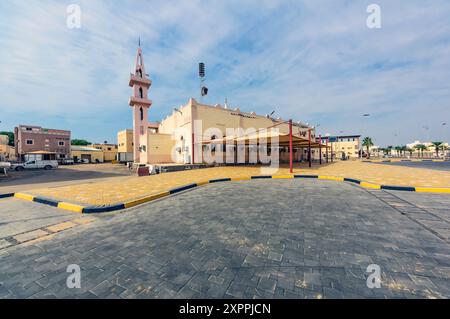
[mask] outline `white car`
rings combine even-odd
[[[58,168],[58,162],[55,160],[34,160],[23,163],[15,164],[11,164],[11,169],[13,169],[17,171],[21,171],[27,169],[42,169],[49,170],[54,168]]]

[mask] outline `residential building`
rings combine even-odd
[[[75,162],[76,164],[80,160],[86,161],[90,163],[103,163],[104,161],[104,155],[102,150],[96,148],[84,146],[72,146],[71,149],[71,157]]]
[[[322,137],[322,143],[330,145],[329,155],[336,159],[358,158],[360,156],[361,142],[361,135],[343,135],[341,136],[328,136]],[[325,149],[322,151],[323,155],[326,151]]]
[[[53,154],[55,155],[56,159],[64,159],[70,157],[71,132],[67,130],[51,129],[28,125],[20,125],[15,128],[15,150],[17,159],[21,161],[25,160],[25,155],[29,153],[34,153],[39,152],[46,155]]]
[[[93,144],[88,147],[95,148],[102,151],[103,153],[103,161],[105,162],[109,162],[117,160],[118,146],[114,144]]]
[[[15,153],[15,149],[14,147],[9,145],[9,136],[7,135],[0,135],[0,161],[15,161],[16,159]]]

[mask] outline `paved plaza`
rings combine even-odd
[[[350,184],[327,181],[297,180],[259,180],[213,184],[120,212],[97,215],[95,222],[67,229],[41,241],[0,249],[0,298],[322,298],[450,298],[450,195],[391,192],[363,189]],[[29,210],[30,219],[66,213],[54,208],[28,202],[22,209]],[[70,289],[66,287],[67,267],[70,263],[81,266],[81,289]],[[372,264],[380,265],[381,272],[381,289],[368,289],[367,284],[367,267]],[[1,207],[12,207],[18,204],[12,198],[0,202]],[[0,225],[0,230],[8,234],[11,222],[7,221]],[[46,207],[33,213],[34,207]]]
[[[48,187],[30,190],[27,193],[39,196],[81,205],[110,205],[138,199],[148,195],[165,192],[173,188],[193,183],[199,183],[213,179],[226,178],[247,178],[253,175],[277,174],[284,175],[290,173],[286,165],[277,170],[267,170],[252,166],[240,166],[232,167],[228,166],[178,172],[142,177],[131,176],[113,177],[106,180],[80,183],[72,185],[57,187]],[[342,177],[358,179],[367,182],[378,184],[404,186],[450,188],[450,171],[443,171],[438,174],[433,170],[398,166],[398,167],[355,161],[341,161],[322,165],[315,164],[311,169],[307,164],[296,164],[293,174],[312,174]]]

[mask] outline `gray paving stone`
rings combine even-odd
[[[444,233],[450,211],[437,203],[443,196],[399,195],[381,191],[374,193],[344,183],[292,180],[278,180],[215,184],[122,212],[99,216],[99,221],[80,232],[74,229],[58,234],[56,239],[25,247],[20,246],[0,248],[0,298],[296,298],[450,298],[450,244],[429,230]],[[71,290],[66,287],[66,266],[73,263],[80,265],[82,272],[82,289]],[[366,287],[367,266],[373,263],[380,265],[382,272],[382,288],[373,290]],[[23,216],[35,216],[29,211],[34,205],[21,207]],[[11,222],[17,217],[17,210],[7,212]],[[378,199],[391,200],[393,207]],[[54,217],[55,211],[49,208],[48,216]],[[40,206],[39,210],[45,215],[46,211]],[[215,198],[211,202],[204,198]]]

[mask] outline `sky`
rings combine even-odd
[[[0,131],[9,130],[20,124],[38,125],[46,127],[72,130],[72,138],[86,139],[92,142],[117,142],[117,131],[132,127],[132,114],[127,102],[132,92],[128,85],[140,36],[147,71],[153,82],[148,96],[154,102],[149,112],[149,121],[159,121],[193,97],[199,99],[198,62],[205,62],[207,75],[206,84],[210,91],[204,102],[214,105],[227,99],[231,107],[260,114],[275,112],[274,116],[318,125],[318,134],[358,134],[371,137],[377,146],[402,145],[418,140],[450,140],[450,1],[446,0],[306,0],[302,1],[248,0],[188,0],[184,1],[102,0],[1,0],[0,8]],[[381,10],[381,29],[367,28],[367,5],[377,3]],[[68,17],[67,6],[75,3],[81,7],[81,28],[68,28],[66,22]]]

